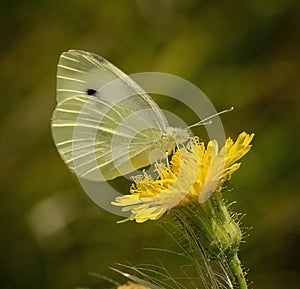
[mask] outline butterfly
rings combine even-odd
[[[136,83],[128,76],[104,58],[92,53],[76,50],[70,50],[61,54],[58,64],[57,73],[57,105],[52,116],[51,126],[53,139],[60,155],[70,170],[82,178],[92,181],[107,181],[132,172],[165,157],[172,152],[177,145],[186,141],[190,137],[187,129],[171,127],[162,111],[150,96]]]

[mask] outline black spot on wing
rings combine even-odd
[[[97,92],[97,90],[90,88],[86,90],[87,95],[94,96],[96,96]]]

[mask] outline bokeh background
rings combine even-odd
[[[70,1],[4,0],[0,3],[0,34],[1,134],[0,153],[1,157],[0,276],[1,288],[11,289],[38,288],[110,288],[107,282],[88,273],[93,272],[116,278],[108,268],[118,262],[135,264],[144,262],[143,247],[173,248],[171,242],[154,222],[116,224],[119,218],[97,207],[84,193],[77,180],[62,162],[52,141],[50,129],[50,118],[55,106],[55,77],[58,58],[62,52],[72,48],[90,51],[102,55],[127,73],[157,71],[175,74],[192,82],[204,91],[218,110],[234,106],[234,111],[222,117],[227,136],[235,138],[240,131],[255,132],[254,147],[244,159],[241,167],[232,180],[233,191],[227,194],[228,199],[237,201],[235,210],[246,214],[243,220],[244,227],[253,227],[240,251],[244,265],[249,268],[248,279],[254,282],[253,288],[299,288],[300,278],[299,158],[300,36],[300,2],[290,0],[260,1],[256,0],[238,1],[202,1],[148,0],[122,1],[74,0]],[[164,257],[165,266],[174,263],[171,255]]]

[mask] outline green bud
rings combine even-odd
[[[188,200],[189,205],[178,206],[171,211],[170,215],[174,221],[180,224],[180,228],[176,232],[181,235],[181,240],[184,240],[189,246],[193,246],[193,252],[199,252],[199,256],[204,256],[208,261],[213,260],[217,261],[226,272],[227,275],[230,280],[231,288],[247,288],[246,281],[237,255],[242,237],[242,232],[236,219],[228,210],[228,206],[224,201],[220,192],[215,192],[212,197],[208,199],[205,203],[200,204],[196,198]]]

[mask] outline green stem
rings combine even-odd
[[[238,289],[248,289],[247,284],[244,273],[241,266],[241,263],[238,257],[237,253],[234,254],[228,257],[228,260],[230,268],[235,278],[236,284],[237,284],[240,286],[236,288]]]

